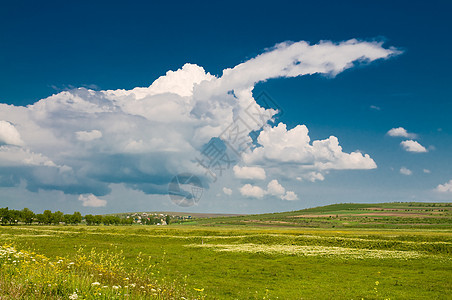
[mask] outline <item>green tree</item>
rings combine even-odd
[[[24,223],[29,225],[32,224],[33,220],[34,220],[35,216],[34,212],[27,208],[25,208],[21,211],[22,219],[22,220]]]
[[[53,215],[51,211],[49,210],[45,210],[43,213],[44,218],[43,219],[43,224],[47,224],[49,225],[51,224],[53,219]]]
[[[120,223],[124,225],[132,225],[133,223],[133,218],[123,218]]]
[[[38,214],[36,215],[36,219],[39,225],[40,224],[45,224],[46,222],[45,223],[45,218],[44,214]]]
[[[101,215],[95,215],[94,218],[94,222],[96,225],[100,225],[101,224],[103,220],[103,216]]]
[[[112,224],[112,216],[104,216],[102,219],[102,220],[104,224],[104,225],[108,225]]]
[[[112,224],[118,225],[118,223],[119,225],[121,221],[120,217],[116,216],[113,216],[112,219]]]
[[[8,224],[6,223],[10,222],[10,215],[8,207],[4,208],[0,208],[0,219],[2,224]]]
[[[10,217],[9,222],[10,220],[10,224],[16,224],[20,219],[21,221],[22,216],[21,211],[17,210],[9,210]]]
[[[86,215],[85,216],[85,221],[87,225],[93,225],[94,223],[94,216],[90,214]]]
[[[56,211],[56,212],[52,214],[52,219],[51,219],[53,224],[57,225],[61,222],[63,222],[64,216],[64,214],[60,211]]]
[[[74,223],[73,222],[73,215],[71,214],[64,214],[63,220],[66,225]]]
[[[72,221],[73,223],[71,224],[77,224],[81,223],[82,219],[82,216],[80,212],[74,212],[73,215]]]
[[[170,215],[166,215],[166,216],[165,220],[167,225],[169,225],[171,220]]]

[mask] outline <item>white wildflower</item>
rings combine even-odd
[[[72,300],[78,299],[78,296],[76,292],[73,293],[73,294],[69,296],[69,299]]]

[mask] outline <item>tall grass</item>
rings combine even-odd
[[[41,254],[26,250],[18,250],[13,244],[5,244],[0,247],[0,299],[184,299],[198,297],[203,298],[201,289],[188,290],[186,284],[167,279],[163,274],[161,265],[151,263],[151,258],[139,254],[136,258],[136,263],[134,267],[127,268],[123,252],[113,248],[112,251],[98,252],[93,248],[87,253],[83,248],[79,248],[74,258],[59,257],[51,259]]]

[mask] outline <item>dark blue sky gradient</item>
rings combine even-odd
[[[69,86],[95,85],[102,89],[130,88],[150,85],[153,80],[167,71],[176,69],[188,62],[199,64],[213,74],[219,75],[224,68],[233,66],[260,53],[264,48],[273,46],[276,42],[305,40],[315,43],[323,39],[339,41],[354,38],[387,40],[387,44],[404,48],[407,52],[395,62],[368,68],[348,76],[349,82],[353,82],[353,93],[368,92],[377,87],[380,92],[401,93],[418,91],[446,90],[451,80],[450,42],[452,1],[381,1],[312,1],[231,1],[221,4],[205,1],[134,1],[130,2],[98,1],[65,2],[61,1],[10,1],[1,5],[0,17],[0,101],[7,103],[24,104],[32,103],[55,92],[52,86],[63,88]],[[303,84],[297,79],[290,84]],[[333,84],[343,85],[342,81]]]

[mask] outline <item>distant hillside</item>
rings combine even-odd
[[[431,203],[406,202],[402,203],[352,204],[354,203],[336,204],[289,212],[229,217],[220,217],[196,220],[195,224],[209,226],[235,225],[244,226],[296,227],[333,228],[417,228],[421,227],[426,228],[452,228],[452,203]]]

